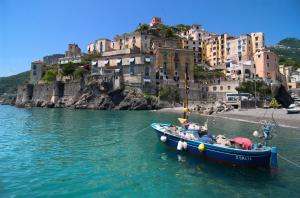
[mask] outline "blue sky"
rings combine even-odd
[[[0,76],[6,76],[29,70],[31,61],[41,59],[43,56],[56,53],[64,53],[68,43],[77,42],[82,50],[86,52],[86,45],[97,38],[102,37],[112,38],[115,35],[134,30],[140,22],[149,22],[152,16],[160,16],[165,24],[172,25],[181,23],[188,24],[202,24],[206,30],[219,33],[227,32],[233,35],[258,31],[265,32],[267,45],[274,44],[286,37],[295,37],[300,38],[300,1],[296,0],[193,0],[154,0],[150,1],[134,0],[80,0],[0,0]]]

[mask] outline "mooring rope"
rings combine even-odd
[[[275,119],[274,117],[274,113],[276,109],[274,109],[272,113],[272,119],[275,124],[275,126],[278,126],[278,124]]]
[[[145,130],[151,126],[148,126],[144,128],[137,131],[137,132],[141,132]]]
[[[293,165],[299,168],[300,168],[300,165],[284,157],[278,153],[277,154],[279,157],[287,162],[288,162]]]

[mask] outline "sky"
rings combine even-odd
[[[275,44],[282,39],[288,37],[293,37],[300,38],[300,0],[198,0],[153,0],[149,1],[139,0],[0,0],[0,76],[7,76],[19,73],[30,69],[30,65],[32,61],[41,59],[47,55],[66,52],[68,43],[77,43],[85,53],[87,44],[98,38],[103,37],[112,39],[114,35],[132,31],[137,27],[139,23],[147,23],[151,20],[152,16],[158,16],[162,18],[164,24],[170,25],[183,24],[201,24],[206,30],[211,32],[222,33],[226,32],[234,36],[240,34],[261,31],[265,33],[266,44],[271,45]]]

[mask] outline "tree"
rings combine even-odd
[[[221,71],[223,70],[216,70],[208,71],[204,69],[202,65],[196,65],[194,68],[194,78],[196,81],[199,80],[210,80],[223,77],[225,76],[223,72]]]
[[[236,89],[238,92],[249,93],[253,95],[255,95],[255,90],[256,92],[256,94],[263,96],[270,96],[272,93],[271,89],[265,82],[261,81],[255,81],[257,82],[251,81],[245,81],[247,82],[242,82],[239,87],[236,88]]]
[[[144,23],[145,24],[138,24],[140,25],[136,28],[135,32],[147,32],[149,30],[150,26],[148,24]]]
[[[73,63],[70,62],[64,65],[63,66],[62,72],[64,76],[72,75],[74,73],[75,69],[75,67]]]
[[[48,83],[51,82],[55,81],[56,79],[57,74],[57,70],[52,69],[48,69],[50,70],[47,70],[43,77],[43,80]]]
[[[80,67],[76,69],[74,73],[75,77],[75,78],[79,79],[83,79],[84,78],[84,74],[88,71],[82,67]]]

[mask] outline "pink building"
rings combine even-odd
[[[265,80],[270,80],[274,81],[276,80],[280,80],[279,66],[278,63],[279,59],[277,55],[274,53],[268,50],[264,49],[260,50],[258,50],[254,55],[254,61],[256,69],[256,75],[261,78]]]

